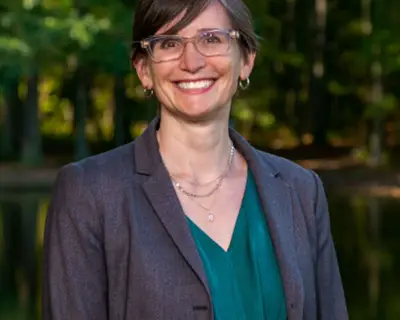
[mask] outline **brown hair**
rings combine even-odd
[[[132,59],[136,58],[138,54],[145,54],[139,42],[153,35],[162,27],[170,22],[180,14],[185,11],[184,15],[180,21],[164,33],[169,34],[175,34],[188,25],[200,14],[205,10],[208,5],[214,1],[218,1],[225,9],[232,24],[233,29],[239,31],[240,35],[240,47],[246,59],[249,54],[258,50],[259,46],[258,40],[253,28],[253,24],[251,14],[246,5],[240,0],[139,0],[134,17],[132,47]]]

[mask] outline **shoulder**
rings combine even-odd
[[[258,155],[263,165],[269,167],[275,174],[279,175],[288,186],[296,190],[300,189],[315,190],[316,185],[320,183],[320,179],[314,171],[307,169],[292,161],[282,157],[274,155],[270,153],[259,150],[257,150]]]
[[[82,189],[92,193],[96,197],[108,190],[101,190],[101,188],[110,188],[117,187],[127,178],[133,179],[134,155],[134,143],[130,141],[130,143],[103,153],[88,157],[82,160],[65,165],[60,169],[57,177],[56,184],[68,184],[72,188]]]
[[[306,216],[310,213],[308,220],[313,220],[316,212],[323,208],[322,212],[327,210],[327,200],[323,184],[319,176],[314,171],[307,169],[292,161],[263,151],[257,150],[260,159],[263,166],[269,170],[287,186],[297,200],[304,212]]]
[[[126,165],[129,163],[133,164],[134,158],[133,156],[134,152],[134,141],[124,145],[110,150],[93,156],[91,156],[77,162],[71,163],[71,165],[77,166],[83,168],[87,174],[92,175],[94,174],[97,175],[100,173],[112,174],[114,170],[115,171],[120,171],[126,169]]]

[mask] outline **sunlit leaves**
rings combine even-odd
[[[77,12],[74,12],[68,17],[67,22],[69,29],[69,34],[70,38],[78,43],[80,47],[86,49],[93,45],[94,38],[99,32],[110,29],[111,23],[107,18],[97,19],[94,15],[90,14],[80,17]]]
[[[94,60],[97,65],[101,65],[102,61],[110,64],[111,58],[106,49],[99,55],[102,43],[98,43],[98,36],[105,38],[108,33],[110,38],[115,37],[115,30],[114,22],[121,24],[121,16],[115,21],[111,21],[107,15],[99,16],[89,11],[83,14],[77,9],[72,7],[70,1],[55,2],[51,1],[44,1],[43,4],[37,5],[36,1],[25,1],[21,7],[12,9],[0,16],[0,28],[2,28],[2,36],[0,40],[0,51],[5,59],[0,62],[0,66],[6,64],[10,67],[23,65],[38,64],[43,67],[52,66],[57,62],[66,63],[69,55],[85,56],[85,61]],[[119,39],[123,44],[124,58],[128,59],[128,38]],[[108,47],[108,51],[118,47],[118,43],[114,42],[110,48],[110,41],[105,41],[104,45]],[[121,12],[120,5],[113,4],[114,8]],[[114,59],[115,54],[111,54]]]
[[[0,51],[4,54],[16,55],[21,56],[28,57],[30,56],[32,51],[29,45],[23,41],[21,39],[8,37],[0,36]],[[3,59],[4,55],[2,55],[2,59],[1,59],[0,63],[7,63],[8,59],[7,58]]]
[[[31,10],[33,8],[38,4],[40,0],[23,0],[22,3],[23,8],[27,10]]]
[[[268,112],[263,112],[259,114],[256,120],[261,127],[265,129],[267,129],[271,127],[276,124],[276,120],[274,115]]]

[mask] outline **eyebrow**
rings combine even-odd
[[[196,33],[203,32],[216,31],[225,30],[229,31],[232,29],[230,28],[221,28],[215,27],[211,28],[211,27],[209,28],[202,28],[197,30]],[[152,37],[156,37],[163,36],[161,37],[170,36],[178,36],[183,38],[187,38],[182,36],[175,34],[164,33],[162,34],[155,35]]]

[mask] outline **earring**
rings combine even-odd
[[[152,89],[144,88],[143,93],[144,91],[144,96],[145,98],[149,98],[153,96],[154,94],[154,90]]]
[[[250,85],[250,80],[248,76],[246,79],[247,80],[239,80],[239,86],[242,91],[243,89],[243,91],[248,89]]]

